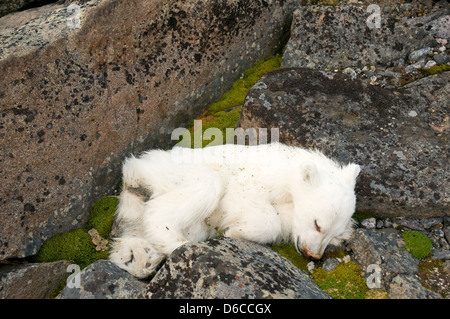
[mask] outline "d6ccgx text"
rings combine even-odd
[[[247,313],[251,314],[255,313],[260,314],[271,313],[270,309],[270,304],[224,304],[223,313],[243,314]]]

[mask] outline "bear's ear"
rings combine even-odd
[[[302,180],[307,183],[316,188],[319,184],[319,174],[316,165],[313,163],[308,161],[301,164],[300,167],[301,172]]]
[[[350,164],[349,164],[343,168],[343,172],[345,180],[354,188],[356,184],[356,181],[357,177],[361,170],[360,166],[356,164],[352,163]]]

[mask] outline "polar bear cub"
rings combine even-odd
[[[351,236],[353,229],[352,216],[355,209],[356,198],[354,188],[360,168],[356,163],[342,166],[319,152],[281,144],[250,146],[228,144],[197,149],[175,147],[170,151],[152,150],[139,157],[128,158],[123,164],[123,186],[116,215],[116,222],[122,230],[122,234],[114,240],[110,260],[137,277],[144,278],[151,274],[162,260],[174,250],[185,243],[203,241],[220,233],[225,236],[244,239],[264,244],[283,241],[293,242],[300,254],[319,260],[328,244],[336,245]]]

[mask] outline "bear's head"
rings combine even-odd
[[[355,210],[356,200],[355,189],[356,179],[360,171],[360,167],[354,163],[343,167],[335,165],[317,165],[311,162],[305,162],[300,165],[301,178],[297,182],[294,198],[294,212],[292,228],[293,240],[298,251],[311,259],[321,259],[322,255],[329,244],[338,245],[343,241],[349,239],[353,232],[353,222],[352,216]]]

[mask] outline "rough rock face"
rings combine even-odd
[[[119,268],[111,262],[104,260],[100,260],[90,265],[78,273],[80,286],[76,288],[75,279],[73,279],[73,285],[65,287],[62,292],[58,295],[57,299],[130,299],[141,298],[146,286],[146,283],[137,279],[125,271]]]
[[[372,273],[368,270],[371,265],[377,265],[381,268],[380,275],[380,283],[389,293],[390,299],[429,299],[442,298],[439,294],[423,287],[417,277],[419,260],[414,258],[405,248],[405,244],[400,231],[390,228],[378,230],[357,229],[349,245],[353,252],[353,258],[362,268],[365,272]]]
[[[2,45],[0,53],[0,135],[1,142],[0,171],[2,178],[0,197],[2,227],[0,231],[0,260],[15,257],[23,257],[35,254],[44,240],[54,235],[83,225],[91,202],[96,198],[110,192],[118,182],[120,161],[128,154],[152,147],[169,146],[172,129],[186,124],[226,91],[245,69],[278,50],[289,30],[291,10],[289,1],[240,0],[236,1],[170,1],[166,0],[144,1],[93,0],[80,2],[80,12],[68,12],[64,5],[56,4],[9,15],[0,19],[0,37]]]
[[[33,264],[25,264],[17,266],[2,266],[0,269],[0,299],[35,299],[50,298],[52,294],[61,282],[66,279],[69,275],[67,268],[71,263],[67,261],[56,261],[58,262]]]
[[[407,59],[410,52],[419,49],[433,46],[435,41],[433,35],[427,31],[432,26],[412,18],[410,21],[401,20],[394,14],[379,11],[379,25],[377,25],[374,13],[365,6],[345,5],[347,6],[310,6],[297,9],[294,14],[294,20],[292,26],[291,37],[283,57],[283,67],[333,68],[344,69],[348,67],[358,67],[383,65],[388,66],[400,59]],[[439,12],[434,15],[433,22],[446,13]]]
[[[206,298],[210,299],[275,298],[330,298],[306,274],[297,268],[289,261],[269,248],[251,242],[228,238],[210,240],[205,243],[191,244],[184,245],[173,252],[163,266],[148,285],[146,294],[146,298]]]
[[[448,130],[448,97],[450,93],[450,72],[427,77],[399,89],[388,89],[370,85],[359,80],[353,80],[346,74],[298,68],[275,71],[263,77],[248,93],[239,124],[243,128],[279,128],[280,142],[318,149],[341,162],[356,162],[363,167],[357,183],[357,210],[371,212],[386,216],[428,217],[448,214],[449,207],[450,171],[447,155],[449,151]]]

